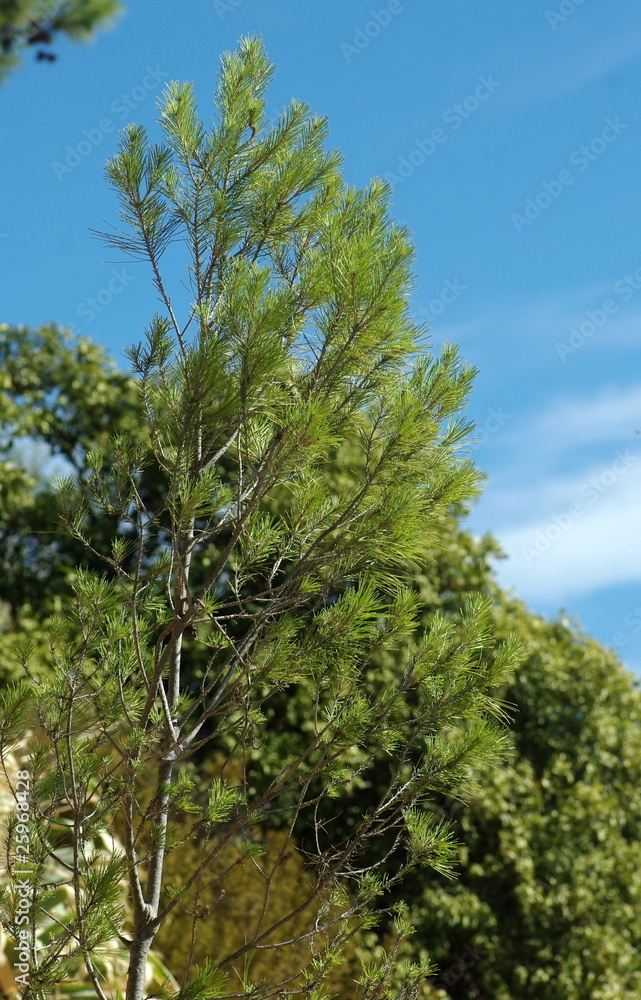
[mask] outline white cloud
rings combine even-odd
[[[471,524],[490,524],[509,558],[498,567],[499,577],[504,586],[513,586],[526,600],[559,602],[604,586],[641,580],[641,442],[632,432],[641,422],[641,384],[622,391],[607,389],[590,398],[559,401],[540,417],[509,435],[504,464],[493,479]]]
[[[568,598],[613,585],[641,581],[641,435],[641,385],[641,381],[623,386],[601,384],[596,390],[580,392],[580,380],[585,377],[585,364],[573,357],[563,365],[553,351],[555,341],[567,336],[571,325],[582,321],[587,311],[599,309],[625,275],[617,274],[597,282],[526,301],[502,303],[466,322],[434,329],[434,333],[461,342],[463,356],[490,350],[503,361],[502,376],[509,377],[522,362],[530,365],[530,380],[545,380],[533,393],[530,413],[526,398],[514,399],[490,381],[494,397],[483,401],[512,416],[492,424],[483,438],[483,450],[472,449],[478,463],[490,473],[485,493],[470,517],[471,530],[495,533],[510,558],[497,568],[502,584],[514,586],[525,599],[536,602],[564,603]],[[638,301],[625,302],[590,341],[611,352],[616,343],[625,350],[640,325],[641,288]],[[544,550],[526,560],[524,553],[542,533]],[[571,505],[580,504],[580,511],[561,532],[555,517],[564,522]],[[618,453],[629,456],[618,474],[612,472]],[[474,414],[483,432],[485,411],[481,405]],[[541,412],[533,408],[543,394],[548,407]],[[539,341],[535,353],[517,346]],[[546,532],[555,537],[545,546]]]
[[[499,579],[504,586],[514,587],[525,600],[563,603],[570,597],[586,594],[600,588],[622,583],[641,582],[641,463],[629,471],[627,480],[591,503],[580,498],[575,501],[577,508],[572,517],[570,505],[558,509],[545,520],[537,520],[499,534],[499,540],[509,558],[498,565]]]

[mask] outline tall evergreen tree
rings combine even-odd
[[[163,307],[129,357],[139,382],[148,443],[124,432],[86,457],[87,476],[62,481],[59,492],[66,527],[106,568],[105,574],[77,567],[72,608],[53,628],[51,675],[29,683],[29,652],[24,650],[25,679],[5,694],[0,733],[2,756],[25,726],[33,727],[28,785],[17,801],[34,819],[9,828],[8,865],[13,873],[19,836],[31,843],[28,911],[33,943],[52,888],[40,877],[51,858],[66,862],[73,911],[32,957],[26,998],[47,994],[81,956],[97,997],[104,998],[97,959],[103,946],[117,936],[129,953],[126,1000],[142,1000],[148,954],[164,922],[181,908],[192,924],[191,946],[174,974],[182,984],[176,998],[321,996],[350,936],[372,925],[395,885],[419,864],[449,873],[453,846],[448,829],[425,806],[431,795],[459,783],[503,746],[492,690],[507,678],[519,649],[511,638],[492,656],[488,601],[471,597],[457,629],[438,615],[421,643],[410,642],[419,610],[418,598],[400,581],[405,566],[425,556],[445,510],[476,495],[479,475],[457,449],[470,427],[459,415],[474,376],[449,346],[437,358],[425,353],[409,312],[413,251],[407,231],[388,219],[386,186],[377,180],[362,192],[343,184],[338,154],[324,150],[328,124],[295,101],[274,125],[265,118],[265,91],[273,70],[258,39],[248,39],[223,60],[211,130],[200,121],[190,86],[171,84],[162,107],[163,140],[154,146],[140,127],[129,127],[107,172],[120,197],[123,227],[110,232],[110,245],[149,263]],[[228,904],[228,920],[245,923],[245,942],[196,970],[191,960],[203,918],[202,890],[214,886],[220,901],[243,864],[259,871],[262,903],[252,917]],[[397,997],[416,997],[429,965],[411,965],[398,974],[395,949],[362,969],[360,995],[370,1000],[388,995],[395,974]],[[301,695],[307,706],[305,719],[282,747],[273,771],[261,777],[258,762],[272,704]],[[300,824],[313,828],[298,897],[276,915],[268,904]],[[338,832],[332,823],[376,760],[380,792],[351,828]],[[190,304],[171,296],[162,254],[179,239],[189,249]],[[216,768],[203,803],[186,764],[209,746],[216,748]],[[278,956],[304,943],[307,957],[284,972],[282,962],[253,979],[252,960],[270,950]],[[166,884],[167,858],[195,835],[201,854],[173,884]],[[327,469],[344,447],[359,454],[353,481],[331,482]],[[13,880],[4,894],[3,923],[18,937],[21,883]],[[97,548],[85,526],[98,510],[115,525],[109,550]],[[125,849],[105,860],[90,847],[104,826],[120,834]],[[148,501],[138,487],[150,460],[161,469],[163,491]],[[376,655],[393,649],[398,669],[393,685],[377,672]],[[277,815],[285,836],[270,854],[261,833]],[[407,929],[402,904],[396,922],[401,938]]]

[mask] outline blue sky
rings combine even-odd
[[[344,153],[346,180],[363,186],[373,174],[388,177],[394,188],[394,215],[410,225],[419,252],[415,315],[431,324],[433,343],[454,339],[466,359],[481,369],[469,411],[478,423],[476,458],[488,476],[486,492],[469,519],[471,530],[496,534],[509,557],[498,565],[499,577],[538,611],[552,615],[561,607],[606,644],[615,646],[632,669],[641,670],[641,373],[635,363],[641,331],[641,18],[637,0],[492,0],[491,5],[464,0],[316,0],[132,0],[116,26],[86,46],[61,45],[57,64],[34,64],[31,60],[0,89],[0,273],[1,317],[5,322],[36,324],[53,319],[106,344],[122,363],[122,347],[138,339],[157,304],[144,266],[114,261],[90,232],[114,220],[115,198],[102,177],[104,159],[116,149],[118,129],[131,120],[154,127],[157,99],[170,78],[195,81],[203,115],[209,117],[220,52],[234,47],[240,34],[261,33],[278,70],[270,95],[275,114],[294,96],[330,118],[332,143]]]

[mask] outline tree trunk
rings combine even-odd
[[[126,1000],[143,1000],[145,990],[146,970],[146,963],[153,939],[153,934],[146,932],[140,932],[134,936],[131,948],[131,954],[127,977]]]

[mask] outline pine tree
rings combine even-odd
[[[152,145],[142,127],[129,126],[107,173],[120,198],[122,226],[106,234],[111,246],[149,264],[161,304],[142,341],[128,352],[140,390],[145,435],[116,434],[107,449],[86,455],[86,475],[60,482],[59,497],[67,530],[106,566],[103,574],[79,565],[73,581],[74,604],[52,629],[50,673],[34,678],[24,649],[24,679],[5,693],[0,730],[2,758],[27,727],[32,730],[28,787],[18,793],[19,806],[33,818],[9,828],[8,865],[14,873],[20,834],[30,842],[29,919],[33,942],[53,889],[42,876],[52,858],[66,865],[72,910],[32,960],[25,998],[45,997],[82,958],[97,997],[104,998],[99,963],[102,948],[117,938],[128,952],[126,1000],[142,1000],[149,951],[164,922],[180,909],[192,925],[191,947],[173,974],[181,984],[175,998],[322,996],[351,936],[373,925],[395,885],[419,864],[449,873],[453,851],[449,829],[425,806],[433,793],[460,784],[504,745],[492,690],[508,676],[519,649],[509,638],[491,658],[490,608],[483,598],[469,598],[459,628],[437,615],[421,642],[412,641],[420,608],[416,594],[401,584],[404,572],[436,544],[442,512],[477,494],[479,474],[458,449],[470,428],[460,414],[475,375],[448,345],[437,358],[427,353],[409,311],[414,251],[407,230],[389,220],[387,185],[376,179],[362,192],[343,183],[338,153],[326,151],[327,123],[294,101],[273,125],[266,117],[265,91],[273,72],[259,39],[246,39],[222,63],[211,130],[199,118],[191,86],[170,84],[161,109],[162,141]],[[221,900],[242,865],[258,872],[262,901],[250,919],[226,900],[229,919],[244,927],[244,943],[196,969],[193,946],[209,912],[201,903],[205,887]],[[415,997],[430,965],[422,962],[398,971],[395,947],[362,970],[362,998]],[[269,710],[301,695],[309,706],[306,717],[261,771]],[[269,903],[299,831],[311,827],[297,898],[274,919]],[[346,808],[360,779],[375,765],[381,782],[376,799],[349,829],[336,836],[331,820]],[[171,292],[162,256],[178,242],[188,248],[189,299]],[[172,885],[166,882],[167,859],[195,840],[200,852]],[[109,551],[99,549],[85,527],[97,513],[115,524]],[[3,924],[18,938],[18,876],[4,893]],[[327,473],[342,448],[357,451],[354,476],[340,483]],[[297,955],[285,973],[281,961],[254,981],[251,961],[267,952]],[[193,768],[207,748],[215,767],[205,797],[199,794]],[[105,826],[123,842],[106,858],[91,847]],[[161,489],[150,497],[138,489],[149,462],[158,466]],[[393,652],[399,668],[393,685],[375,667],[381,652]],[[264,831],[277,817],[282,834],[278,850],[267,851]],[[395,911],[399,941],[409,931],[402,903]]]

